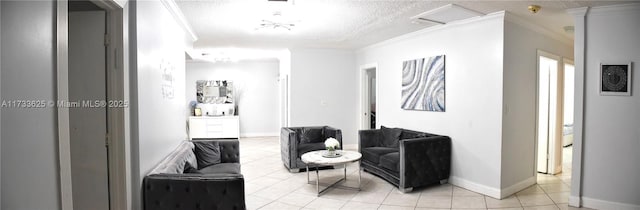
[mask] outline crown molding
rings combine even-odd
[[[169,12],[174,18],[176,21],[190,37],[193,42],[194,42],[199,39],[186,19],[184,15],[177,5],[174,0],[160,0],[161,3],[166,7]]]
[[[624,12],[635,11],[640,10],[640,3],[633,3],[629,4],[622,4],[614,5],[602,6],[594,7],[590,8],[589,13],[589,15],[596,15],[614,13]]]
[[[478,22],[504,18],[505,14],[505,11],[501,11],[499,12],[491,13],[483,16],[470,18],[462,20],[456,21],[451,22],[443,25],[439,25],[433,26],[413,32],[391,38],[383,41],[360,48],[354,51],[357,53],[365,52],[365,51],[387,45],[400,42],[409,39],[413,38],[436,31],[444,30],[462,25],[470,24]]]
[[[581,7],[579,8],[567,9],[566,12],[575,17],[584,17],[588,11],[589,9],[589,7]]]
[[[531,22],[511,13],[507,12],[505,16],[505,21],[508,21],[519,25],[532,30],[539,33],[568,45],[573,45],[573,40],[562,35],[558,33],[552,31],[544,27],[537,24]]]

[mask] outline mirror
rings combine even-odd
[[[226,80],[197,80],[196,83],[197,95],[197,99],[198,103],[221,104],[225,104],[234,103],[233,96],[233,82]]]

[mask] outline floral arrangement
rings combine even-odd
[[[334,151],[335,149],[340,147],[338,140],[334,138],[330,137],[331,138],[327,138],[327,139],[324,144],[325,144],[326,149],[330,151]]]

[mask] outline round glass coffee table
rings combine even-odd
[[[359,168],[358,170],[358,188],[349,187],[345,186],[338,186],[337,184],[346,180],[347,177],[346,168],[347,163],[351,163],[361,160],[362,154],[354,151],[336,150],[336,157],[327,157],[327,150],[319,150],[305,153],[301,156],[301,160],[306,164],[307,177],[307,181],[310,185],[309,174],[309,167],[315,167],[316,176],[316,180],[315,182],[318,195],[319,196],[328,189],[332,187],[337,187],[358,190],[360,190],[361,180],[361,173]],[[318,167],[325,166],[335,166],[338,165],[344,165],[344,177],[321,190],[320,191],[319,172]]]

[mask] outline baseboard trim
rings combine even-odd
[[[581,200],[582,200],[582,207],[597,209],[608,209],[627,210],[640,210],[640,205],[636,205],[624,203],[615,202],[589,198],[583,196]]]
[[[454,176],[450,176],[449,179],[449,183],[450,183],[456,186],[460,187],[479,193],[498,199],[500,199],[501,194],[499,189],[487,186],[480,184],[464,179]]]
[[[532,176],[532,177],[526,179],[520,182],[505,188],[503,188],[500,192],[501,196],[501,200],[503,198],[505,198],[522,190],[527,188],[528,187],[533,185],[536,184],[537,179],[536,176]]]
[[[270,137],[279,136],[279,133],[277,132],[273,133],[242,133],[241,132],[240,137]]]
[[[579,196],[570,196],[569,199],[569,205],[575,207],[580,207],[581,205],[581,200]]]

